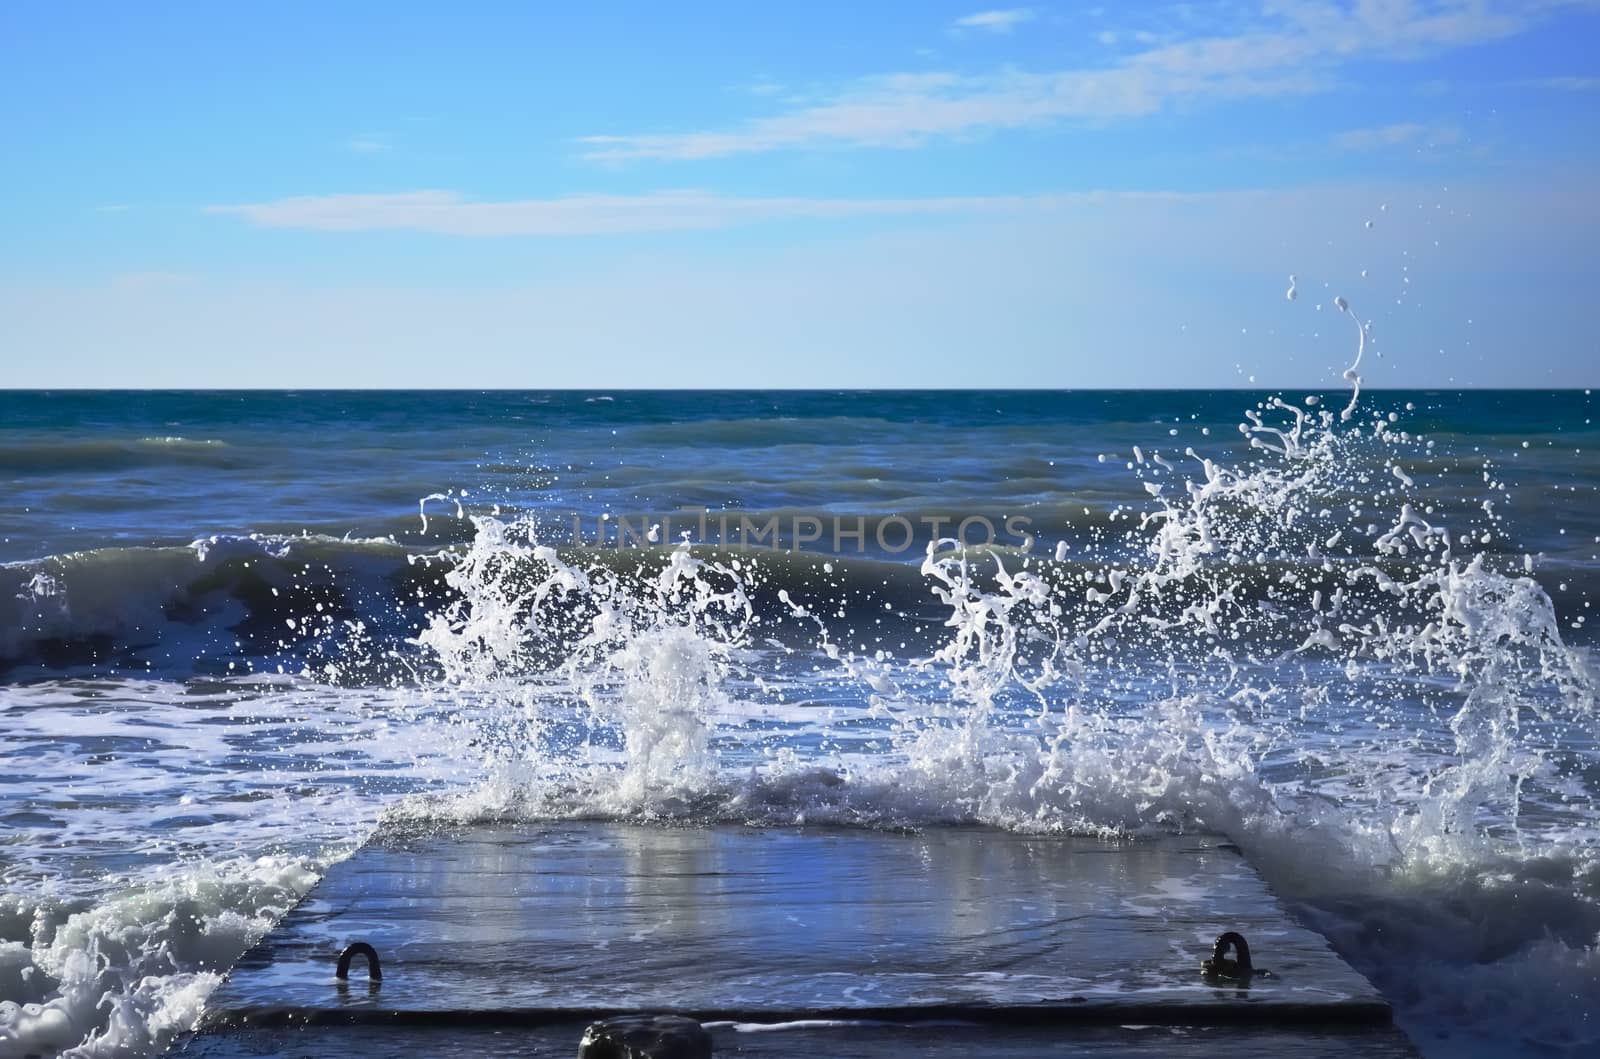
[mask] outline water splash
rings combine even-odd
[[[1343,378],[1351,384],[1352,390],[1348,405],[1340,414],[1341,420],[1347,422],[1353,417],[1359,402],[1362,379],[1358,372],[1365,352],[1368,333],[1367,325],[1362,322],[1351,309],[1348,300],[1341,295],[1334,298],[1334,304],[1337,310],[1351,318],[1358,330],[1358,343],[1355,358],[1342,374]]]
[[[1186,448],[1187,467],[1140,451],[1131,465],[1148,486],[1149,506],[1123,512],[1124,532],[1080,544],[1081,559],[1014,557],[943,541],[930,548],[920,572],[944,613],[945,636],[923,657],[904,658],[864,643],[847,647],[804,592],[783,587],[780,612],[815,627],[808,649],[833,664],[808,679],[857,704],[808,723],[819,749],[872,733],[878,753],[859,760],[814,753],[844,781],[882,781],[897,770],[929,791],[938,815],[1016,826],[1226,826],[1237,814],[1129,795],[1099,818],[1083,809],[1118,783],[1154,791],[1157,771],[1193,794],[1178,761],[1202,744],[1217,774],[1255,778],[1287,746],[1301,758],[1344,756],[1337,796],[1387,821],[1389,851],[1405,854],[1435,835],[1509,826],[1513,835],[1525,797],[1551,793],[1555,767],[1523,722],[1593,724],[1594,685],[1584,662],[1562,642],[1549,598],[1535,580],[1495,567],[1496,516],[1490,507],[1458,535],[1428,519],[1399,460],[1424,458],[1429,449],[1383,414],[1353,423],[1357,393],[1341,414],[1268,398],[1239,427],[1254,454],[1228,464]],[[548,796],[607,790],[607,809],[657,805],[664,790],[698,804],[733,798],[723,753],[742,770],[754,759],[773,780],[796,757],[753,753],[745,721],[784,656],[758,638],[762,556],[700,558],[684,543],[628,573],[567,558],[535,541],[531,527],[479,517],[477,538],[445,576],[456,597],[418,640],[438,658],[448,688],[518,704],[525,741],[499,741]],[[1156,764],[1134,765],[1126,748],[1160,746],[1159,731],[1170,735]],[[1068,754],[1080,754],[1096,787],[1065,782]],[[1355,492],[1380,464],[1392,484]],[[1331,717],[1362,712],[1367,723],[1343,730]]]

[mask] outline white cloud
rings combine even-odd
[[[1462,137],[1460,130],[1453,126],[1433,126],[1417,123],[1397,123],[1378,127],[1348,130],[1333,137],[1334,146],[1344,150],[1365,151],[1412,145],[1435,147],[1458,143]]]
[[[1099,121],[1132,118],[1191,102],[1211,102],[1320,91],[1336,85],[1341,65],[1354,59],[1413,59],[1510,36],[1531,25],[1537,15],[1528,8],[1489,0],[1360,0],[1352,6],[1311,0],[1275,0],[1261,16],[1217,34],[1147,45],[1106,65],[1033,72],[1010,69],[972,76],[949,73],[875,75],[844,85],[824,100],[723,129],[583,137],[590,160],[699,159],[804,147],[911,147],[935,140],[1070,120]]]
[[[1030,8],[1016,8],[1014,9],[988,10],[957,18],[953,24],[957,29],[972,29],[1001,34],[1010,33],[1019,25],[1033,20],[1037,14]]]
[[[557,198],[480,202],[449,191],[426,190],[391,194],[343,194],[286,198],[268,202],[204,207],[207,213],[238,215],[259,226],[327,231],[409,230],[464,236],[561,236],[718,229],[748,223],[795,218],[818,220],[856,217],[996,213],[1044,207],[1064,199],[1059,196],[987,196],[901,199],[831,199],[794,197],[740,198],[693,190],[667,191],[641,195],[578,195]]]

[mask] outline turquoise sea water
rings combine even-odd
[[[195,1016],[229,960],[385,815],[440,820],[568,815],[932,827],[955,822],[1086,831],[1221,830],[1242,845],[1279,893],[1382,988],[1427,1054],[1585,1054],[1600,1043],[1600,822],[1592,603],[1600,586],[1600,438],[1585,391],[1309,393],[1194,392],[87,392],[0,394],[0,873],[0,1053],[150,1054]]]

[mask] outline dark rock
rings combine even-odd
[[[578,1059],[709,1059],[712,1055],[711,1035],[696,1021],[685,1017],[640,1015],[616,1017],[593,1023],[587,1029],[579,1045]]]

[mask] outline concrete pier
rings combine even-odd
[[[628,1013],[682,1015],[706,1024],[718,1054],[831,1056],[1100,1054],[1108,1056],[1279,1055],[1292,1050],[1298,1057],[1413,1055],[1380,996],[1315,933],[1295,923],[1233,846],[1210,836],[1170,836],[1119,842],[962,828],[896,833],[829,829],[681,828],[576,822],[382,836],[331,871],[272,934],[243,958],[213,997],[203,1029],[179,1049],[184,1055],[575,1055],[586,1024]],[[1245,936],[1258,973],[1242,983],[1207,978],[1200,969],[1225,930]],[[372,945],[382,961],[382,982],[369,982],[358,957],[345,981],[334,976],[339,954],[354,941]]]

